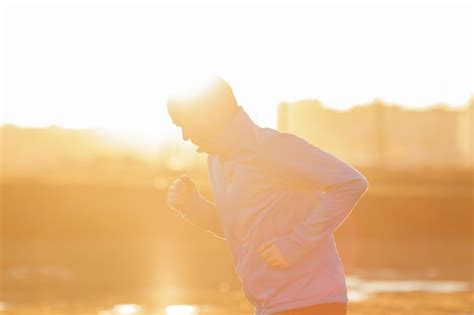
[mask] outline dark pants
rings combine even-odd
[[[323,304],[319,304],[307,307],[293,309],[275,313],[271,314],[273,315],[347,315],[347,303],[325,303]]]

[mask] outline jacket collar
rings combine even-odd
[[[207,149],[198,148],[197,152],[205,152],[217,155],[222,158],[227,159],[234,157],[238,154],[254,149],[256,144],[256,130],[258,127],[251,119],[242,106],[238,106],[238,109],[229,121],[217,134],[210,142]]]

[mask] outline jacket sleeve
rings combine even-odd
[[[203,196],[200,193],[198,198],[194,199],[190,205],[181,211],[182,217],[186,219],[195,225],[221,239],[225,239],[221,224],[217,215],[216,208],[214,204],[210,202]]]
[[[317,189],[323,192],[322,196],[304,221],[296,225],[290,234],[275,239],[274,243],[280,250],[290,265],[296,263],[311,249],[317,246],[319,242],[335,231],[345,220],[360,199],[368,189],[368,181],[361,173],[335,156],[321,149],[294,135],[286,133],[279,133],[272,136],[264,143],[263,148],[260,152],[268,167],[291,185],[297,182],[310,190]]]

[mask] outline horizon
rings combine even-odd
[[[141,130],[126,130],[114,129],[103,127],[69,127],[56,124],[41,126],[27,126],[9,123],[1,123],[0,129],[9,127],[21,129],[34,129],[38,130],[57,129],[60,131],[68,131],[90,133],[99,140],[103,141],[108,146],[124,149],[129,149],[142,156],[153,156],[172,145],[173,146],[178,145],[183,152],[194,152],[197,147],[191,141],[184,141],[179,133],[173,136],[163,137]],[[291,103],[287,103],[290,107],[305,102],[313,102],[318,105],[321,109],[340,113],[349,112],[357,108],[365,108],[380,104],[384,107],[389,108],[397,108],[403,111],[414,112],[429,112],[433,110],[442,110],[450,112],[468,112],[470,107],[474,106],[474,95],[473,93],[463,106],[455,107],[445,103],[437,103],[421,108],[414,108],[395,103],[389,103],[381,99],[376,98],[369,102],[362,104],[357,104],[345,109],[336,109],[329,106],[316,99],[302,99]],[[275,106],[275,112],[278,117],[278,105],[286,102],[281,102]],[[274,126],[269,126],[279,131],[276,120]],[[175,128],[179,131],[179,126]],[[304,135],[307,137],[311,135]]]
[[[371,105],[375,102],[381,102],[383,106],[390,107],[398,107],[404,110],[415,111],[427,111],[440,108],[449,111],[459,111],[466,110],[474,99],[474,93],[465,101],[467,102],[457,105],[453,105],[443,102],[436,102],[417,107],[413,107],[398,103],[390,103],[383,99],[379,98],[375,98],[367,102],[363,103],[354,104],[346,108],[335,108],[323,103],[318,99],[313,98],[307,99],[301,99],[290,102],[282,101],[274,105],[275,114],[277,113],[279,104],[284,103],[291,105],[301,102],[312,101],[318,102],[322,108],[339,112],[346,112],[359,107],[366,107]],[[0,127],[11,126],[22,128],[34,128],[32,129],[52,128],[56,127],[69,130],[85,130],[110,129],[106,127],[92,127],[70,126],[64,125],[60,123],[51,123],[32,125],[27,125],[19,123],[4,121],[6,122],[0,122]],[[267,126],[276,129],[277,122],[275,121],[272,126]],[[245,109],[246,109],[246,105],[238,104]],[[256,119],[250,117],[254,120]]]

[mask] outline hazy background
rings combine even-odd
[[[214,314],[252,314],[252,306],[245,300],[232,265],[227,244],[191,224],[166,206],[166,189],[178,175],[187,174],[194,178],[203,194],[212,201],[204,154],[196,153],[193,144],[182,142],[180,132],[166,114],[165,96],[171,82],[180,82],[183,71],[215,70],[233,86],[236,98],[257,124],[295,134],[355,166],[369,179],[369,190],[335,235],[339,251],[346,270],[349,293],[349,314],[472,314],[474,300],[472,251],[474,102],[473,57],[473,6],[471,2],[360,3],[288,2],[231,3],[98,1],[31,2],[5,1],[1,3],[1,36],[0,179],[0,314],[164,314],[169,315]]]

